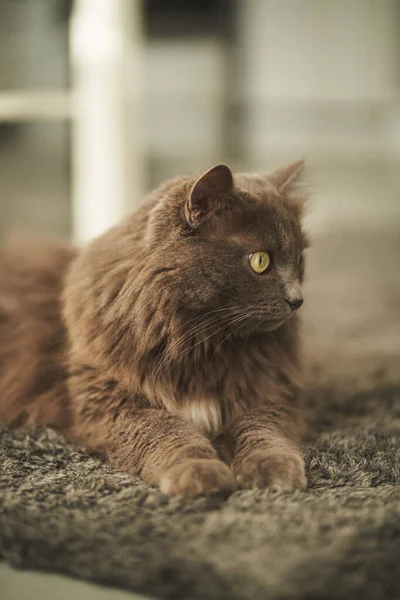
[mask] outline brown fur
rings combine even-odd
[[[270,175],[232,175],[227,166],[219,165],[199,178],[177,178],[163,185],[132,215],[79,252],[60,246],[35,251],[11,248],[0,254],[0,421],[9,426],[49,424],[64,431],[91,449],[102,453],[119,468],[142,476],[149,484],[159,485],[164,492],[188,497],[234,490],[237,481],[243,487],[303,488],[306,482],[300,447],[299,397],[302,377],[299,362],[299,325],[297,313],[291,314],[288,302],[299,300],[303,266],[297,261],[307,243],[300,224],[302,204],[295,196],[295,185],[303,164],[297,162]],[[249,267],[249,253],[266,250],[271,256],[271,266],[265,273],[257,274]]]
[[[0,422],[10,427],[33,426],[45,424],[64,429],[70,425],[70,412],[67,400],[66,343],[65,329],[62,323],[60,298],[64,273],[77,252],[68,245],[16,241],[0,252]]]

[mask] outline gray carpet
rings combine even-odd
[[[330,262],[329,272],[311,263],[311,270],[320,273],[318,290],[310,293],[309,309],[318,328],[311,345],[315,355],[314,383],[310,406],[315,418],[315,434],[307,449],[309,488],[306,492],[277,495],[264,491],[236,492],[229,500],[209,502],[201,499],[191,502],[169,499],[132,477],[117,472],[49,430],[28,435],[0,432],[0,556],[12,566],[52,571],[140,592],[157,598],[309,600],[316,599],[398,599],[400,595],[400,399],[398,348],[399,299],[395,262],[399,243],[398,236],[384,247],[382,238],[372,246],[380,249],[382,268],[375,263],[373,287],[367,269],[354,269],[361,252],[344,261],[339,258],[344,239],[328,245],[317,255],[325,266],[333,252],[337,260]],[[348,274],[357,272],[357,286],[340,279],[327,297],[327,285],[347,269]],[[357,298],[364,299],[362,316]],[[375,299],[365,291],[375,288]],[[381,317],[374,318],[378,304]]]
[[[208,503],[202,499],[189,503],[167,499],[135,478],[115,472],[111,467],[71,445],[51,431],[37,432],[33,435],[19,435],[6,431],[1,432],[0,449],[1,530],[0,555],[13,566],[56,571],[164,598],[298,599],[303,598],[400,598],[400,389],[369,390],[347,399],[345,405],[330,397],[320,422],[323,429],[308,451],[309,491],[277,495],[260,491],[237,492],[226,502]]]

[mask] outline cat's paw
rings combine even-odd
[[[277,491],[292,491],[298,489],[305,489],[307,485],[304,460],[300,454],[288,452],[271,451],[267,452],[263,451],[256,451],[247,457],[246,457],[235,472],[239,486],[243,488],[268,488]]]
[[[219,494],[228,495],[234,491],[237,486],[235,478],[229,467],[222,462],[216,459],[189,459],[168,470],[163,476],[160,483],[160,488],[163,493],[172,496],[180,496],[186,498],[193,498],[199,496],[209,496]]]

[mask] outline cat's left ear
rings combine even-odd
[[[275,187],[280,194],[291,191],[299,181],[305,169],[305,159],[300,160],[280,168],[266,175],[268,179]]]
[[[184,207],[185,217],[188,223],[191,227],[195,228],[220,206],[224,196],[231,194],[233,187],[233,176],[230,168],[222,163],[213,167],[207,171],[194,183]]]

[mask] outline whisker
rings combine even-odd
[[[245,307],[236,305],[215,309],[204,315],[197,316],[179,326],[179,328],[186,328],[190,323],[194,323],[181,336],[168,347],[163,355],[156,359],[155,364],[154,377],[157,378],[162,370],[177,360],[182,358],[212,337],[239,322],[239,326],[221,341],[213,353],[213,357],[224,342],[242,328],[244,321],[256,317],[264,317],[268,315],[267,308],[258,304]],[[245,338],[245,345],[257,326],[257,322],[250,329]],[[205,329],[211,329],[209,334],[196,341],[196,337]],[[191,343],[188,347],[184,348],[187,343]]]
[[[189,348],[182,354],[181,354],[179,358],[181,358],[200,344],[204,343],[204,342],[223,330],[239,321],[242,321],[246,319],[247,315],[242,315],[237,317],[231,321],[227,323],[216,331],[212,332],[211,334],[200,340],[195,344]]]
[[[158,367],[155,373],[155,377],[157,377],[159,373],[166,364],[171,360],[172,360],[173,356],[185,343],[188,340],[205,326],[212,324],[219,321],[220,317],[214,316],[211,320],[206,317],[201,317],[199,322],[193,326],[193,327],[170,346],[167,349],[164,355],[160,356],[160,359]],[[162,350],[160,350],[161,355]]]
[[[221,327],[216,330],[212,331],[212,333],[204,338],[200,339],[199,341],[192,345],[179,355],[179,358],[181,358],[200,344],[205,342],[206,340],[215,335],[219,332],[222,331],[231,324],[236,322],[238,318],[238,317],[226,323]],[[174,357],[169,355],[169,353],[167,352],[160,364],[155,374],[156,378],[160,372],[164,367],[173,362]],[[175,348],[175,353],[176,353],[183,344]],[[225,315],[229,318],[231,316]]]
[[[162,359],[160,365],[162,368],[164,362],[169,358],[167,357],[178,351],[180,347],[182,347],[186,341],[192,337],[197,333],[204,327],[208,326],[208,327],[217,322],[220,321],[221,317],[220,315],[217,316],[212,313],[225,311],[231,313],[241,307],[234,307],[226,307],[222,309],[218,309],[211,311],[205,315],[200,317],[197,323],[184,334],[173,344],[168,348],[166,353]],[[209,318],[210,315],[213,315],[212,318]],[[159,370],[158,368],[157,373],[158,375]]]
[[[229,333],[220,343],[215,350],[212,356],[212,358],[215,356],[218,350],[226,340],[237,332],[241,328],[244,323],[242,322],[247,318],[248,314],[244,315],[242,319],[240,319],[241,323],[240,321],[239,327],[234,330],[234,331]]]

